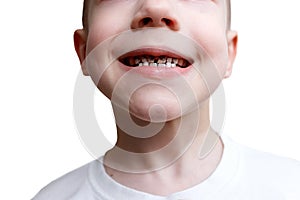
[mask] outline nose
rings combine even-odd
[[[174,0],[140,0],[139,3],[138,10],[132,21],[131,28],[134,29],[148,27],[165,27],[170,29],[171,30],[178,31],[180,28],[178,20],[176,16],[176,9],[174,4]]]

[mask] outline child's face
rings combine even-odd
[[[105,71],[101,77],[95,77],[95,69],[85,69],[88,67],[83,65],[83,69],[86,74],[90,75],[103,93],[110,98],[118,80],[128,72],[128,69],[136,70],[136,77],[145,77],[149,80],[153,79],[153,83],[165,79],[171,79],[180,76],[187,82],[197,99],[199,104],[208,98],[224,77],[228,77],[231,72],[231,67],[235,57],[237,36],[235,32],[228,31],[226,25],[226,5],[224,0],[93,0],[89,13],[88,24],[88,33],[81,29],[75,33],[75,42],[76,50],[82,62],[90,52],[106,40],[115,35],[130,30],[134,32],[149,27],[159,30],[168,30],[174,33],[178,33],[178,40],[190,38],[202,51],[198,53],[201,58],[199,69],[193,68],[193,61],[188,62],[189,66],[170,68],[165,67],[161,68],[153,66],[151,67],[123,67],[133,61],[132,57],[140,59],[148,55],[156,58],[156,60],[161,56],[170,55],[165,58],[179,58],[180,61],[184,60],[186,66],[187,57],[183,56],[187,52],[177,55],[171,55],[169,51],[174,52],[180,52],[181,46],[176,47],[167,45],[153,46],[146,45],[147,49],[141,48],[130,54],[129,58],[125,61],[117,60]],[[158,104],[164,107],[169,119],[182,115],[182,108],[179,104],[178,98],[184,98],[175,92],[165,88],[158,84],[148,84],[137,89],[129,96],[130,106],[129,110],[138,117],[145,119],[149,119],[148,110],[154,105]],[[213,63],[215,69],[211,70],[211,66],[206,68],[202,66],[203,63]],[[135,38],[130,41],[124,41],[124,43],[129,43],[141,39]],[[106,51],[114,51],[114,49],[109,49]],[[187,100],[183,103],[188,104]]]

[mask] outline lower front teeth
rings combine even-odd
[[[150,66],[155,67],[159,66],[156,64],[158,63],[150,63]]]
[[[166,64],[158,63],[160,64],[155,63],[143,62],[144,63],[139,63],[138,67],[139,66],[144,66],[159,67],[163,67],[172,68],[176,67],[176,64],[167,62]]]

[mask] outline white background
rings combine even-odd
[[[81,0],[54,0],[50,1],[30,0],[24,1],[16,0],[14,1],[1,1],[0,6],[0,56],[1,60],[0,69],[0,157],[1,161],[0,180],[0,199],[30,199],[44,186],[52,180],[84,164],[93,159],[81,144],[74,125],[72,109],[74,84],[80,68],[73,46],[72,36],[75,29],[81,27]],[[239,31],[239,50],[232,77],[224,82],[227,100],[226,124],[223,130],[236,140],[251,147],[300,160],[300,133],[299,126],[300,100],[299,91],[300,81],[299,77],[300,69],[300,36],[299,23],[300,15],[298,3],[292,0],[254,0],[248,1],[232,0],[232,28]],[[111,114],[107,112],[107,100],[105,104],[99,103],[95,106],[98,111],[99,120],[107,124],[104,130],[109,130],[113,125],[104,120],[110,121]],[[100,96],[96,94],[96,101],[104,101]]]

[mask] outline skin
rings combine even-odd
[[[142,1],[136,0],[119,0],[111,1],[105,0],[92,2],[88,18],[89,32],[84,29],[76,30],[74,36],[75,48],[81,63],[84,74],[93,77],[92,71],[88,70],[84,64],[87,55],[99,44],[111,36],[129,30],[137,30],[149,27],[160,29],[165,29],[182,34],[192,39],[204,49],[207,54],[204,58],[213,60],[216,64],[218,73],[210,89],[214,90],[224,78],[228,78],[231,74],[233,63],[236,55],[237,41],[237,33],[231,30],[227,30],[224,11],[226,3],[221,0],[210,1],[206,0],[184,0],[146,0]],[[194,69],[183,75],[195,93],[199,106],[196,110],[180,116],[180,106],[171,92],[162,87],[152,85],[139,88],[132,96],[130,100],[130,108],[131,116],[138,125],[145,125],[149,123],[149,107],[158,102],[165,107],[170,119],[159,133],[152,137],[145,139],[131,136],[117,127],[118,139],[116,146],[128,151],[139,153],[151,152],[167,145],[174,137],[180,123],[197,113],[199,117],[198,127],[196,136],[190,147],[179,160],[164,168],[150,173],[142,173],[136,174],[123,172],[106,166],[106,171],[118,182],[124,185],[141,191],[163,196],[186,189],[202,182],[213,173],[222,157],[223,146],[220,138],[216,138],[216,144],[208,156],[203,159],[198,159],[199,148],[204,142],[210,128],[209,111],[209,91],[205,91],[205,81]],[[126,73],[116,63],[106,70],[100,81],[95,83],[100,90],[109,98],[117,81]],[[140,165],[156,161],[144,159],[135,164]],[[163,154],[161,159],[158,154],[157,160],[164,159]],[[110,155],[110,151],[106,155],[107,160]],[[165,76],[159,76],[161,80]],[[115,116],[119,113],[115,110]],[[178,150],[174,147],[174,151]]]

